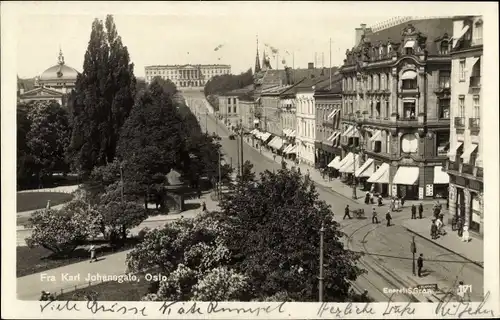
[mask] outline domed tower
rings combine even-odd
[[[79,73],[73,68],[65,64],[64,56],[62,51],[60,48],[57,64],[45,70],[40,76],[38,80],[38,85],[44,87],[56,90],[62,93],[66,93],[75,87],[76,79]]]

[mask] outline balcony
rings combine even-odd
[[[454,121],[454,125],[456,129],[464,129],[465,127],[465,118],[463,117],[455,117]]]
[[[462,168],[461,172],[465,174],[473,175],[473,170],[474,166],[468,164],[462,163]]]
[[[478,133],[480,129],[480,118],[469,118],[469,128],[472,134],[477,133]]]
[[[472,165],[466,164],[459,162],[449,161],[449,159],[446,163],[448,174],[456,176],[460,176],[467,179],[472,179],[478,181],[483,181],[483,168]]]

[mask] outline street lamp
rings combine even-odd
[[[319,267],[319,278],[318,276],[319,284],[319,302],[323,302],[323,284],[324,276],[323,278],[324,266],[324,257],[323,259],[324,251],[324,233],[325,229],[324,226],[324,222],[322,222],[320,232],[320,245],[319,262],[320,266]]]
[[[123,206],[124,198],[124,189],[123,172],[123,166],[121,162],[120,165],[120,172],[121,188],[121,200]]]
[[[353,199],[357,199],[357,189],[356,191],[357,184],[355,175],[356,169],[356,150],[359,150],[359,156],[360,158],[364,150],[363,145],[364,142],[362,138],[361,130],[361,126],[357,126],[356,128],[360,137],[359,140],[360,138],[359,146],[357,147],[353,145],[351,149],[353,153],[354,160],[353,165],[353,175],[352,173],[353,181],[353,190],[352,197]]]

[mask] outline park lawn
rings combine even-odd
[[[59,258],[52,258],[52,251],[39,246],[32,248],[25,246],[18,246],[16,259],[17,263],[16,273],[18,278],[20,277],[72,264],[88,260],[90,255],[86,247],[78,247],[69,257]],[[113,248],[106,244],[100,244],[96,243],[98,257],[104,256],[133,248],[138,242],[138,240],[134,238],[129,238],[123,247]]]
[[[55,206],[64,203],[68,202],[72,199],[72,195],[67,193],[53,192],[17,192],[17,212],[21,212],[45,208],[49,199],[51,203],[51,206]]]
[[[141,275],[139,282],[126,282],[120,283],[113,281],[106,282],[93,285],[70,292],[64,293],[57,296],[57,300],[86,301],[85,294],[96,294],[97,301],[140,301],[142,297],[148,293],[150,282],[146,281]]]

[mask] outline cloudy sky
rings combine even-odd
[[[114,14],[118,31],[129,51],[137,76],[144,76],[144,66],[153,64],[218,63],[230,64],[235,74],[254,66],[257,34],[259,38],[261,55],[266,43],[280,50],[278,61],[281,69],[283,56],[291,66],[293,51],[295,67],[304,67],[316,59],[317,65],[330,64],[329,39],[332,38],[332,65],[339,65],[343,61],[345,50],[354,45],[354,29],[364,22],[369,26],[395,17],[411,14],[431,15],[435,16],[451,14],[449,5],[411,2],[412,10],[408,10],[409,3],[393,3],[302,2],[211,2],[135,3],[131,2],[97,3],[88,2],[76,3],[61,2],[15,3],[6,3],[17,7],[15,20],[17,47],[16,62],[18,75],[23,78],[36,76],[57,62],[59,47],[63,50],[67,64],[81,71],[85,52],[90,35],[92,21],[96,18],[103,19],[107,13]],[[214,51],[217,46],[223,44],[222,49]]]

